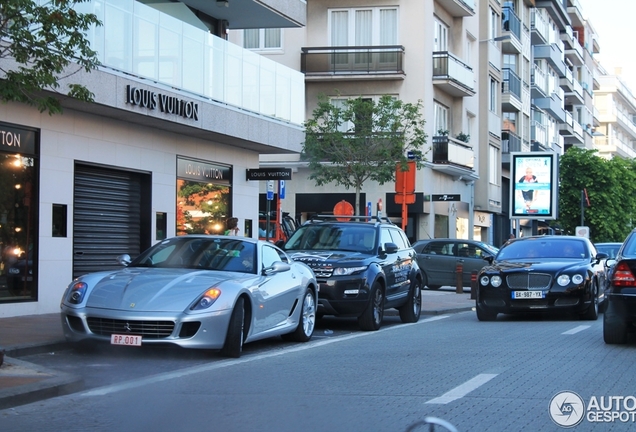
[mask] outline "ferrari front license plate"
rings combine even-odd
[[[115,345],[136,346],[141,346],[142,342],[142,337],[137,335],[129,335],[111,334],[111,344]]]
[[[512,294],[512,298],[515,299],[541,299],[545,297],[544,292],[542,291],[513,291]]]

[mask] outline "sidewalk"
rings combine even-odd
[[[0,410],[79,391],[83,388],[82,378],[46,368],[18,359],[19,357],[65,349],[69,348],[63,335],[59,313],[34,315],[4,318],[0,318],[0,353],[4,350],[3,362],[0,366]],[[438,291],[422,290],[422,316],[470,311],[474,306],[474,300],[470,299],[469,288],[465,288],[463,293],[457,294],[454,288],[446,288]],[[397,310],[386,310],[385,315],[397,315]]]

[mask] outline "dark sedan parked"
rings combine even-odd
[[[559,310],[577,313],[584,319],[597,320],[599,310],[599,300],[602,295],[601,280],[603,269],[600,261],[608,257],[606,253],[598,253],[593,245],[587,238],[571,236],[535,236],[509,240],[496,255],[478,274],[478,290],[476,302],[477,318],[481,321],[495,320],[498,313],[532,312],[552,310]]]
[[[606,344],[623,344],[627,342],[628,331],[633,331],[636,324],[636,229],[628,235],[610,267],[608,276],[607,307],[603,316],[603,336]]]

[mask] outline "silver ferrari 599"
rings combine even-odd
[[[188,348],[219,349],[222,355],[239,358],[244,343],[275,336],[302,342],[309,341],[314,332],[318,287],[312,270],[304,264],[293,260],[284,252],[269,242],[233,236],[187,235],[167,239],[156,244],[133,260],[126,254],[117,258],[124,267],[120,270],[92,273],[76,278],[65,290],[61,303],[61,320],[66,340],[77,342],[95,340],[117,345],[173,344]]]

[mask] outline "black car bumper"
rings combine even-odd
[[[318,313],[326,315],[347,316],[360,316],[369,304],[369,295],[370,287],[367,280],[359,277],[334,277],[324,280],[318,280],[320,287],[320,293],[318,301]]]
[[[566,310],[572,312],[578,312],[582,313],[586,311],[592,303],[592,298],[589,292],[584,289],[579,289],[566,292],[554,292],[550,291],[546,292],[544,297],[539,299],[512,299],[512,290],[506,289],[494,289],[492,288],[485,290],[480,286],[477,302],[480,307],[489,311],[499,313],[510,314],[520,312],[537,312],[553,310]]]
[[[624,293],[618,294],[614,293],[610,293],[607,298],[608,302],[608,311],[610,315],[615,315],[625,320],[631,320],[632,322],[636,322],[636,289],[634,293]]]

